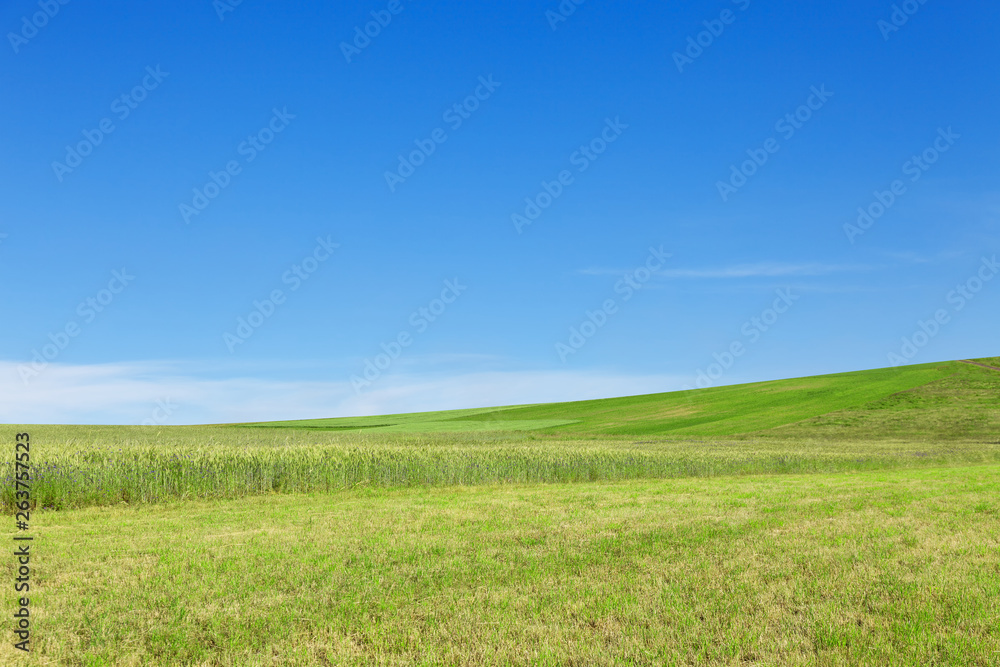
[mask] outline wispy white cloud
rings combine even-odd
[[[966,253],[955,250],[950,251],[941,251],[930,256],[912,251],[885,251],[883,254],[891,259],[895,260],[904,264],[938,264],[965,256]]]
[[[384,414],[598,398],[678,390],[687,378],[652,375],[641,376],[583,371],[489,371],[434,377],[400,374],[381,377],[371,388],[357,396],[348,381],[302,381],[240,376],[220,377],[216,368],[211,377],[198,373],[195,365],[157,362],[84,365],[51,365],[25,387],[17,373],[17,363],[0,362],[0,423],[138,424],[154,418],[154,412],[163,401],[173,408],[165,424],[220,423]]]
[[[838,273],[860,272],[869,271],[875,268],[867,265],[845,264],[832,264],[813,262],[797,263],[764,262],[758,263],[739,264],[726,267],[695,269],[666,269],[658,271],[653,274],[662,278],[685,279],[731,279],[761,277],[791,277],[820,276]],[[586,275],[624,275],[626,271],[598,268],[590,268],[579,271]]]
[[[758,263],[754,264],[743,264],[726,267],[710,269],[668,269],[657,274],[669,278],[705,278],[716,279],[762,277],[822,276],[836,273],[859,272],[871,270],[870,266],[814,263]]]

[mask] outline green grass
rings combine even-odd
[[[297,493],[326,492],[362,486],[408,487],[518,483],[547,483],[779,473],[822,472],[1000,462],[1000,372],[957,362],[951,362],[675,393],[559,404],[255,425],[186,427],[12,427],[33,433],[34,497],[40,507],[59,509],[84,506],[158,502],[175,498],[234,498],[270,492]],[[14,504],[13,462],[0,462],[0,476],[5,478],[0,502],[8,511]]]
[[[859,406],[825,414],[770,430],[767,436],[793,438],[812,437],[837,439],[857,434],[869,439],[890,438],[939,442],[948,441],[961,434],[992,442],[1000,441],[1000,372],[964,364],[957,364],[957,370],[942,379]]]
[[[580,438],[598,437],[667,436],[678,438],[768,435],[790,425],[838,412],[881,412],[887,406],[881,402],[911,392],[933,393],[936,387],[944,388],[939,394],[953,398],[956,404],[937,411],[923,434],[906,423],[882,424],[873,431],[868,424],[849,433],[842,429],[841,437],[912,437],[916,436],[976,438],[994,436],[1000,429],[1000,416],[995,405],[977,398],[997,396],[1000,391],[1000,373],[957,361],[837,374],[670,393],[562,403],[372,417],[275,422],[254,425],[273,428],[350,430],[395,433],[498,430],[528,430],[547,435]],[[961,410],[974,410],[976,419],[960,414]]]
[[[962,468],[712,479],[642,480],[607,484],[356,490],[311,496],[275,495],[235,501],[169,503],[142,508],[93,508],[45,514],[36,523],[35,664],[102,665],[620,665],[996,665],[1000,649],[1000,465]],[[6,641],[0,649],[3,664],[22,664]],[[13,559],[2,560],[4,581],[13,577]]]
[[[958,361],[683,392],[579,402],[344,419],[196,427],[10,426],[5,431],[32,433],[34,653],[27,662],[6,643],[0,644],[0,663],[42,665],[693,665],[995,665],[1000,655],[1000,371]],[[0,504],[13,511],[12,462],[2,461]],[[0,560],[7,582],[13,580],[14,560]],[[1000,368],[1000,357],[978,361]]]
[[[503,419],[501,413],[522,406],[509,406],[496,408],[482,408],[368,417],[357,417],[236,424],[231,426],[281,428],[338,431],[351,431],[370,430],[382,433],[428,433],[439,432],[521,431],[542,429],[571,423],[573,419],[539,419],[515,420]],[[485,418],[471,423],[461,419],[484,414]]]
[[[324,493],[363,486],[396,487],[613,481],[648,478],[704,477],[779,473],[838,472],[1000,462],[1000,443],[965,442],[934,443],[785,440],[750,440],[726,441],[540,440],[524,434],[451,434],[378,437],[348,433],[275,431],[271,429],[163,428],[153,433],[141,428],[91,427],[78,439],[75,427],[30,427],[33,443],[32,495],[40,509],[64,509],[93,505],[152,503],[174,499],[224,499],[272,493]],[[8,512],[15,502],[14,487],[7,481],[0,496]],[[0,465],[9,480],[14,473],[12,462]]]

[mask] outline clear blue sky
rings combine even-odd
[[[15,0],[0,8],[3,156],[0,162],[0,278],[3,288],[0,358],[3,421],[167,423],[339,415],[581,398],[679,389],[699,382],[719,384],[887,366],[893,353],[910,363],[998,354],[1000,280],[983,282],[970,300],[952,291],[996,272],[988,263],[1000,246],[1000,104],[996,37],[1000,8],[994,3],[912,2],[895,14],[890,0],[795,4],[752,1],[582,3],[564,17],[556,0],[500,3],[369,1],[359,3],[191,2],[156,5]],[[275,311],[247,338],[237,320],[246,318],[278,289]],[[880,217],[856,229],[859,206],[879,214],[878,191],[886,204]],[[409,342],[390,363],[376,356],[401,336]]]

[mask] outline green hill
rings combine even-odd
[[[252,426],[339,431],[367,430],[383,432],[531,431],[541,436],[580,438],[626,436],[691,438],[748,436],[855,439],[889,438],[912,439],[1000,439],[1000,357],[965,361],[953,361],[658,394],[572,402],[380,416],[262,423]]]

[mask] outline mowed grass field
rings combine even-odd
[[[1000,647],[997,623],[1000,606],[1000,465],[882,472],[637,481],[567,485],[523,485],[346,491],[312,496],[279,495],[235,501],[173,503],[143,507],[95,508],[49,514],[39,519],[37,592],[33,594],[37,664],[134,665],[356,665],[361,664],[570,665],[747,665],[997,665]],[[16,657],[7,641],[0,654],[9,665]]]
[[[591,665],[1000,664],[1000,370],[1000,358],[953,362],[623,399],[354,419],[195,427],[5,427],[31,433],[33,466],[32,655],[26,658],[7,642],[0,646],[1,664],[137,665],[512,664]],[[12,583],[15,563],[8,557],[0,569]],[[8,481],[3,499],[9,512],[12,497]]]

